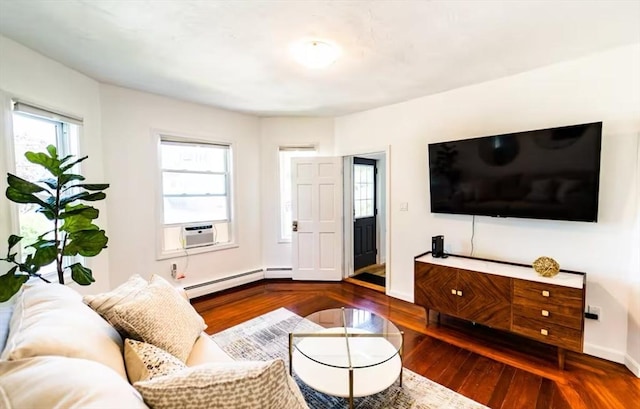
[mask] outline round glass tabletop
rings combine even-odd
[[[337,308],[315,312],[299,322],[293,330],[292,335],[294,348],[306,357],[320,364],[340,368],[364,368],[382,364],[396,356],[402,348],[403,336],[399,329],[390,321],[369,311],[351,308]]]

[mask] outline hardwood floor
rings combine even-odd
[[[519,337],[443,316],[439,325],[437,315],[432,313],[427,326],[424,309],[369,289],[344,282],[333,283],[315,282],[294,282],[287,280],[265,280],[191,301],[208,325],[207,332],[212,334],[281,307],[303,316],[322,309],[344,306],[351,306],[366,309],[388,318],[405,331],[404,366],[430,379],[492,408],[517,409],[547,409],[620,408],[628,409],[640,407],[640,380],[622,365],[581,354],[567,352],[565,371],[557,370],[555,348]]]

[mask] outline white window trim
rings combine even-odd
[[[236,155],[234,142],[209,139],[201,135],[194,135],[183,132],[170,131],[159,129],[151,129],[152,144],[155,148],[156,178],[155,182],[156,190],[155,199],[156,221],[156,260],[164,260],[211,252],[222,251],[239,247],[238,236],[238,226],[235,195]],[[216,144],[229,146],[229,179],[228,184],[229,206],[229,219],[231,242],[203,247],[196,247],[188,249],[164,250],[164,207],[162,191],[161,142],[163,138],[176,142],[191,143]]]
[[[84,126],[82,117],[71,114],[63,113],[63,110],[48,107],[46,104],[34,103],[27,99],[0,90],[0,107],[2,111],[3,119],[0,123],[4,122],[2,132],[5,138],[4,144],[6,148],[4,160],[4,170],[0,165],[0,171],[5,175],[10,172],[16,174],[15,152],[13,118],[14,110],[13,108],[14,104],[22,104],[24,108],[22,112],[35,114],[36,116],[40,115],[51,121],[58,122],[65,122],[78,125],[77,146],[77,150],[76,157],[82,157],[83,147],[84,145],[83,140]],[[19,234],[20,229],[18,205],[8,200],[6,200],[9,213],[9,229],[8,234]],[[56,271],[42,274],[42,277],[54,283],[58,283],[58,277]],[[66,285],[75,283],[72,279],[70,270],[64,271],[64,280]],[[88,268],[92,269],[92,257],[87,258],[83,258],[82,263]],[[6,182],[3,177],[3,182],[0,186],[3,193],[7,187]],[[18,252],[18,258],[22,257],[21,249],[19,246],[14,250]],[[41,281],[36,278],[31,278],[31,280]],[[4,244],[6,250],[6,243],[1,243],[0,246]]]
[[[319,155],[318,144],[316,143],[311,143],[307,144],[282,144],[277,146],[275,152],[275,161],[277,165],[277,210],[278,213],[277,218],[278,222],[277,235],[277,244],[291,244],[293,239],[283,237],[281,228],[282,226],[282,196],[281,181],[282,179],[280,161],[280,151],[285,150],[304,150],[315,151],[316,155]]]

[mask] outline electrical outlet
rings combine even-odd
[[[601,319],[601,307],[597,306],[589,306],[591,305],[587,306],[587,311],[585,314],[585,318],[592,319],[598,321],[602,320]]]

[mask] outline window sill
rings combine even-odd
[[[278,244],[291,244],[292,242],[292,240],[290,239],[284,239],[280,238],[278,241]]]
[[[156,260],[162,260],[182,257],[205,253],[218,251],[230,249],[239,247],[238,243],[226,243],[228,244],[217,245],[198,247],[188,249],[184,249],[169,251],[162,252],[157,255]]]

